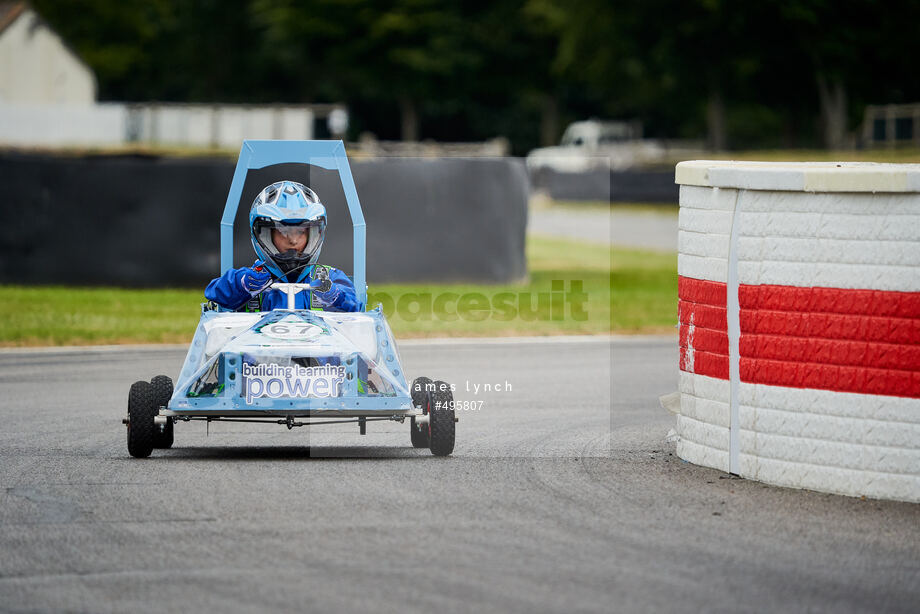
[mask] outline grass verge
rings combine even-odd
[[[859,150],[825,150],[791,149],[736,151],[714,153],[703,159],[768,161],[790,162],[825,161],[843,161],[889,163],[915,163],[920,162],[920,149],[913,147],[876,148]]]
[[[470,284],[383,284],[372,287],[368,299],[382,303],[396,338],[418,337],[634,333],[672,332],[676,316],[676,254],[635,251],[570,241],[533,237],[528,240],[529,279],[524,283],[483,286]],[[0,346],[84,345],[138,343],[188,343],[197,325],[203,295],[200,290],[170,289],[153,290],[0,285],[5,300],[0,304]]]

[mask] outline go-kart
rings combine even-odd
[[[393,337],[380,306],[365,312],[367,293],[365,278],[365,224],[342,141],[258,141],[244,140],[221,222],[221,274],[233,266],[233,226],[247,171],[276,164],[303,163],[338,171],[353,224],[354,236],[354,280],[360,311],[342,312],[295,309],[295,296],[299,292],[328,289],[329,280],[320,278],[308,284],[274,282],[271,287],[287,293],[287,308],[263,312],[233,312],[208,303],[202,305],[201,318],[175,386],[170,378],[161,374],[148,381],[137,381],[130,387],[126,420],[128,453],[137,458],[149,457],[153,449],[173,447],[175,424],[196,420],[271,423],[292,427],[349,422],[358,423],[360,435],[366,434],[367,421],[409,421],[410,441],[415,448],[429,448],[434,455],[447,456],[454,450],[456,420],[451,389],[447,383],[419,376],[409,387]]]

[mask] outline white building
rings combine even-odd
[[[328,125],[332,135],[340,138],[347,127],[347,112],[341,104],[301,105],[251,105],[96,102],[97,84],[94,73],[26,2],[6,2],[0,0],[0,146],[29,147],[112,146],[135,143],[198,147],[238,148],[243,139],[310,139],[314,137],[314,122],[334,118]]]
[[[94,73],[76,54],[26,2],[2,2],[0,6],[0,102],[7,103],[42,104],[75,104],[92,105],[96,99],[97,85]]]

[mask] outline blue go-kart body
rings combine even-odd
[[[172,416],[255,416],[259,415],[304,416],[360,416],[414,414],[408,385],[402,371],[397,350],[383,313],[378,309],[364,313],[346,313],[277,309],[269,312],[243,313],[204,311],[167,409]]]
[[[260,313],[204,311],[167,409],[178,415],[244,415],[284,414],[297,416],[334,415],[371,415],[375,412],[409,411],[413,409],[408,385],[401,368],[396,347],[383,313],[378,309],[368,312],[345,313],[282,309]],[[303,163],[338,171],[353,225],[354,241],[354,281],[359,305],[363,308],[367,301],[365,277],[365,222],[342,141],[244,141],[221,221],[221,274],[233,266],[233,227],[247,171],[281,163]],[[310,291],[306,284],[300,291]]]
[[[365,222],[342,141],[247,141],[243,143],[221,221],[221,274],[233,266],[233,226],[248,171],[278,164],[301,163],[338,171],[353,226],[354,238],[353,279],[361,311],[344,313],[294,308],[294,294],[317,289],[309,284],[276,283],[272,286],[288,293],[288,308],[256,313],[226,311],[203,304],[201,318],[175,386],[166,376],[158,376],[149,382],[136,382],[129,393],[128,448],[132,456],[147,457],[153,449],[173,446],[173,425],[181,421],[200,420],[275,422],[290,427],[333,422],[358,422],[362,435],[369,420],[410,420],[411,441],[415,447],[429,447],[436,456],[451,453],[454,441],[453,401],[447,384],[419,378],[410,390],[390,328],[380,307],[364,312],[368,294],[365,278]]]

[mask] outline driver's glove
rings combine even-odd
[[[254,297],[265,289],[273,282],[270,274],[266,269],[259,270],[249,267],[240,279],[241,286]]]

